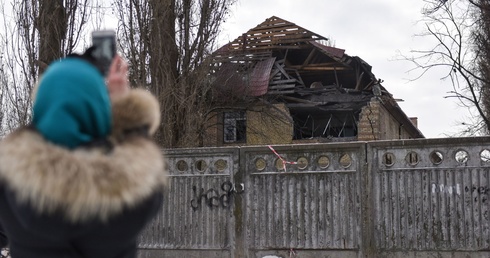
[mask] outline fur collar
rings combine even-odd
[[[83,221],[89,219],[97,219],[104,220],[118,213],[124,208],[133,206],[162,188],[166,180],[166,172],[162,150],[147,137],[132,135],[125,138],[123,132],[128,129],[141,127],[150,129],[149,135],[157,128],[159,121],[159,113],[158,104],[152,95],[146,92],[134,90],[125,98],[114,102],[113,112],[114,116],[114,134],[111,138],[114,145],[109,153],[103,148],[94,147],[88,148],[78,148],[71,151],[48,142],[34,130],[25,128],[18,130],[5,138],[0,144],[0,178],[15,194],[19,202],[29,204],[38,212],[44,214],[60,211],[72,222]]]

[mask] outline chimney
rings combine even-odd
[[[409,118],[412,124],[417,128],[418,128],[418,117],[411,117]]]

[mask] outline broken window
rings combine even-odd
[[[325,114],[313,113],[302,113],[295,113],[293,117],[295,125],[294,128],[294,139],[304,139],[321,137],[326,138],[351,137],[357,136],[357,119],[352,112],[324,113]]]
[[[235,112],[224,112],[224,121],[223,123],[224,127],[223,133],[224,137],[224,143],[231,143],[246,142],[246,119],[244,111],[237,111]]]

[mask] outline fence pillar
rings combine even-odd
[[[373,163],[377,161],[370,146],[366,143],[365,148],[366,152],[363,152],[363,163],[360,167],[361,193],[361,218],[360,222],[362,223],[361,228],[361,257],[372,258],[378,258],[375,243],[375,233],[374,222],[375,218],[374,203],[374,195],[373,182],[374,178]]]
[[[244,199],[246,195],[244,194],[236,194],[234,197],[234,210],[233,212],[235,225],[234,226],[234,243],[232,253],[234,258],[244,258],[248,257],[246,245],[245,228],[246,219],[245,216],[246,203]],[[241,150],[238,155],[239,168],[235,170],[233,175],[234,181],[235,186],[243,186],[241,190],[248,191],[248,187],[250,187],[246,185],[246,168],[245,159],[240,157],[244,157],[243,153]]]

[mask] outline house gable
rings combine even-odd
[[[345,50],[325,44],[328,39],[288,21],[272,16],[213,53],[213,87],[219,100],[229,105],[234,100],[241,100],[237,105],[248,110],[252,109],[254,101],[261,103],[266,102],[270,105],[283,104],[293,120],[292,140],[311,140],[326,141],[339,138],[346,140],[356,140],[361,128],[362,111],[374,100],[378,100],[383,110],[382,114],[390,117],[391,122],[382,124],[398,128],[388,131],[399,132],[399,135],[390,134],[378,135],[373,139],[423,138],[422,134],[401,109],[391,95],[382,85],[382,81],[371,72],[371,66],[360,57],[346,55]],[[375,130],[371,128],[370,134],[374,134],[383,129],[379,128]],[[367,129],[363,128],[362,133],[367,140],[371,137],[365,137]]]

